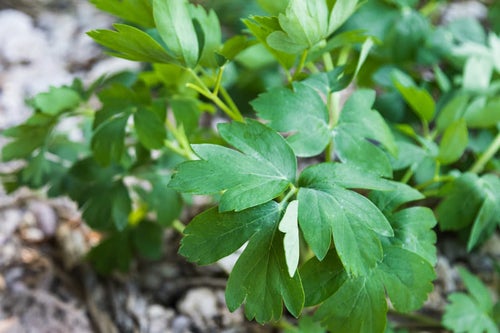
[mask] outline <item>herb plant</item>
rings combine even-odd
[[[389,297],[392,310],[404,313],[419,309],[433,288],[437,215],[441,230],[470,230],[467,247],[471,250],[490,236],[500,221],[500,186],[497,152],[500,147],[498,83],[500,39],[492,32],[486,36],[480,25],[471,33],[453,27],[434,27],[426,16],[432,14],[432,7],[417,8],[416,1],[368,1],[365,5],[352,0],[261,0],[241,8],[254,13],[242,19],[243,31],[227,38],[215,12],[183,0],[91,0],[99,8],[123,19],[110,30],[97,30],[87,33],[111,55],[147,64],[142,71],[101,78],[87,89],[77,79],[71,86],[55,87],[28,100],[35,113],[24,123],[2,133],[14,139],[1,151],[4,160],[24,159],[27,164],[15,174],[5,177],[4,183],[9,190],[25,185],[35,188],[46,187],[49,195],[69,195],[81,207],[86,223],[106,236],[88,255],[98,271],[127,270],[134,253],[153,259],[161,256],[162,228],[173,226],[184,234],[179,252],[190,261],[203,265],[213,263],[245,246],[228,279],[225,299],[230,311],[244,305],[247,318],[263,323],[281,319],[284,306],[293,317],[315,308],[313,316],[301,319],[298,328],[339,332],[385,332]],[[209,195],[213,205],[193,218],[185,229],[178,219],[182,208],[190,205],[195,195]],[[82,140],[75,140],[58,125],[68,117],[80,122]],[[449,319],[464,309],[464,296],[454,297],[443,324],[454,329]],[[431,81],[415,69],[423,65],[433,73]],[[215,130],[204,122],[222,117]],[[90,99],[97,95],[101,105],[94,111]],[[463,272],[469,290],[476,281]],[[231,32],[242,28],[224,21]],[[453,68],[445,74],[443,63]]]

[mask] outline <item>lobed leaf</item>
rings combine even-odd
[[[151,0],[90,0],[91,3],[95,5],[99,9],[108,12],[129,22],[138,24],[144,27],[155,27],[152,11]]]
[[[283,248],[283,239],[277,231],[277,220],[274,225],[268,225],[254,235],[235,265],[227,283],[226,296],[226,303],[232,312],[245,301],[245,316],[250,320],[254,319],[260,323],[268,322],[272,320],[277,320],[281,317],[284,303],[291,314],[297,317],[300,313],[304,304],[304,293],[299,274],[295,273],[293,277],[289,276]]]
[[[333,238],[337,252],[348,273],[356,276],[365,273],[383,258],[382,247],[378,235],[392,236],[393,232],[389,223],[377,207],[366,198],[358,193],[344,189],[344,186],[369,188],[390,189],[387,183],[369,174],[362,175],[353,168],[353,172],[349,176],[348,168],[339,164],[325,163],[305,169],[300,177],[299,182],[300,187],[298,195],[299,205],[299,223],[305,239],[315,254],[320,260],[324,258],[328,251]],[[352,179],[346,181],[345,175]],[[365,179],[367,185],[363,185]]]
[[[246,124],[240,123],[222,124],[218,126],[221,136],[241,152],[223,147],[209,144],[193,145],[193,150],[202,160],[183,162],[178,168],[169,186],[184,192],[199,194],[212,194],[223,191],[219,208],[221,212],[234,210],[238,211],[270,201],[285,191],[295,178],[296,168],[296,159],[291,148],[281,136],[269,128],[253,120],[247,120]]]
[[[214,207],[196,216],[185,229],[179,253],[184,256],[190,261],[203,265],[212,263],[236,251],[256,233],[267,225],[273,225],[279,218],[279,212],[278,205],[272,201],[267,203],[238,212],[219,212],[218,208]]]
[[[466,121],[462,118],[454,122],[445,130],[439,146],[439,153],[437,157],[440,162],[444,165],[450,164],[456,161],[461,157],[465,150],[467,146],[468,140],[468,133]]]
[[[168,1],[162,0],[153,0],[153,14],[157,29],[162,39],[171,52],[180,59],[181,63],[188,67],[193,68],[196,66],[200,57],[200,50],[203,46],[200,47],[195,29],[188,8],[187,1],[183,0],[172,0]]]
[[[452,302],[446,307],[443,319],[443,323],[445,327],[457,333],[498,333],[499,329],[492,317],[493,311],[493,303],[489,291],[479,279],[471,274],[463,268],[459,268],[459,273],[470,294],[458,293],[453,293],[448,299]]]
[[[340,115],[339,121],[333,132],[334,142],[337,154],[342,162],[347,162],[359,166],[361,169],[366,170],[380,176],[389,177],[392,175],[392,171],[389,160],[385,153],[376,145],[366,139],[374,140],[380,143],[390,152],[394,154],[398,151],[388,126],[379,114],[371,109],[375,99],[375,92],[370,90],[358,90],[350,97],[344,106]]]
[[[281,220],[279,224],[279,230],[284,233],[284,244],[285,257],[288,270],[290,277],[294,276],[298,266],[300,253],[300,241],[299,237],[298,214],[298,200],[294,200],[289,203]]]
[[[81,98],[79,94],[74,90],[70,88],[66,87],[51,87],[48,92],[37,94],[33,99],[33,103],[38,110],[49,115],[57,115],[65,111],[70,110],[77,107],[81,103]]]
[[[305,286],[311,286],[313,282],[320,286],[325,285],[324,289],[316,288],[324,291],[333,292],[319,307],[313,318],[317,319],[332,332],[358,333],[385,332],[387,305],[385,295],[386,291],[395,309],[399,311],[408,312],[420,307],[433,287],[432,282],[435,276],[432,266],[416,254],[394,246],[384,246],[384,259],[364,275],[353,277],[343,277],[338,263],[332,262],[327,266],[320,262],[314,264],[306,263],[301,271]],[[325,273],[319,273],[327,280],[320,280],[312,273],[317,271],[322,272],[329,269],[333,273],[329,276]],[[321,291],[320,296],[314,300],[320,300],[326,296]],[[314,267],[315,271],[307,273],[307,267]],[[333,286],[325,286],[330,282]]]
[[[291,133],[287,140],[297,156],[307,157],[317,155],[322,152],[330,141],[331,136],[328,124],[328,112],[324,102],[315,90],[311,87],[303,83],[293,83],[293,91],[286,88],[276,88],[259,96],[258,98],[251,102],[259,117],[269,121],[269,126],[278,131]]]
[[[123,24],[113,24],[116,31],[108,30],[93,30],[87,33],[92,38],[98,43],[109,49],[108,53],[113,56],[135,61],[149,62],[154,63],[178,63],[178,59],[170,54],[156,41],[148,34],[134,27]]]

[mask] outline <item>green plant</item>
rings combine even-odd
[[[443,322],[446,327],[454,332],[483,332],[494,333],[499,332],[500,317],[499,316],[500,303],[494,304],[492,300],[491,295],[487,288],[480,280],[465,269],[461,268],[459,273],[470,295],[457,292],[450,295],[449,299],[451,303],[447,306],[445,316],[444,314]]]
[[[486,38],[481,27],[466,35],[455,27],[434,27],[425,15],[432,13],[431,7],[416,9],[416,1],[368,1],[364,6],[352,0],[323,0],[259,1],[259,14],[242,19],[246,32],[225,39],[216,13],[182,0],[92,1],[97,7],[124,19],[111,30],[94,30],[88,34],[115,56],[148,64],[141,71],[102,78],[86,89],[78,80],[70,86],[55,88],[28,101],[36,111],[26,122],[2,133],[14,139],[2,151],[3,160],[24,159],[28,163],[14,175],[7,175],[3,182],[10,191],[22,185],[48,188],[48,195],[68,195],[78,203],[89,226],[104,232],[105,238],[88,256],[100,273],[108,273],[115,269],[127,270],[135,252],[153,260],[161,255],[161,228],[172,226],[184,234],[179,253],[197,264],[211,264],[246,245],[229,277],[225,298],[231,311],[244,304],[247,317],[262,323],[281,319],[284,307],[297,318],[307,306],[315,309],[314,316],[300,320],[300,329],[325,329],[341,332],[385,332],[389,296],[393,310],[405,313],[419,309],[432,289],[436,259],[435,209],[442,230],[470,229],[469,250],[487,238],[499,224],[500,190],[497,152],[500,147],[498,101],[498,39],[493,33]],[[178,219],[182,208],[193,202],[193,195],[209,195],[213,206],[192,219],[185,229]],[[83,139],[75,141],[58,126],[66,117],[79,120]],[[226,117],[215,129],[202,125],[201,117],[217,117]],[[424,65],[435,75],[428,81],[417,68]],[[358,84],[345,103],[340,102],[352,83]],[[94,111],[89,99],[96,94],[101,103]],[[470,43],[482,44],[478,54],[471,51]],[[462,209],[463,195],[472,197]],[[253,11],[255,4],[241,7]],[[372,15],[380,15],[381,20],[371,20]]]

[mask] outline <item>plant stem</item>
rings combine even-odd
[[[410,180],[414,173],[413,166],[413,165],[409,167],[403,176],[400,180],[401,183],[407,184],[409,180]]]
[[[185,226],[180,220],[176,219],[172,222],[172,225],[173,229],[177,231],[182,234],[184,233],[185,227]]]
[[[196,91],[212,101],[215,104],[225,113],[232,119],[236,121],[242,122],[244,121],[243,117],[239,111],[232,102],[233,108],[231,108],[218,97],[218,95],[213,93],[199,77],[194,70],[188,68],[188,72],[193,76],[197,83],[198,84],[188,83],[186,85],[187,87],[192,89]],[[221,85],[220,92],[225,91]],[[226,96],[229,97],[229,95]]]
[[[323,54],[322,59],[323,57],[323,62],[325,66],[326,71],[328,72],[333,70],[334,69],[333,62],[331,55],[329,52],[327,52]]]
[[[500,134],[499,132],[494,140],[487,149],[474,164],[469,170],[469,172],[476,173],[476,174],[481,172],[484,168],[490,159],[493,158],[500,148]]]
[[[443,328],[442,323],[437,320],[428,316],[417,313],[400,313],[390,309],[388,313],[397,317],[403,318],[418,322],[418,323],[422,323],[422,325],[426,327],[439,328]]]
[[[424,182],[415,186],[415,189],[420,190],[422,190],[436,183],[442,182],[446,182],[451,181],[455,179],[455,177],[451,176],[439,176]]]
[[[302,54],[298,65],[294,74],[292,78],[292,80],[296,79],[300,74],[302,71],[305,65],[308,53],[308,49],[304,50]]]
[[[221,83],[224,70],[224,67],[220,67],[218,71],[216,80],[215,85],[215,87],[213,93],[215,95],[217,95],[220,87],[221,87]]]
[[[290,184],[290,188],[289,193],[288,191],[282,200],[281,200],[280,204],[280,208],[283,208],[283,205],[289,201],[291,197],[297,193],[298,189],[297,187],[296,187],[292,184]]]

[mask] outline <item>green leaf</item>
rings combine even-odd
[[[331,34],[335,31],[353,14],[356,9],[359,0],[337,0],[330,14],[328,26],[328,35]]]
[[[384,289],[375,280],[361,276],[356,278],[346,280],[337,291],[324,302],[315,313],[314,318],[318,320],[332,332],[353,333],[371,333],[378,332],[382,333],[386,324],[386,317],[387,307]]]
[[[451,303],[446,307],[443,322],[444,326],[456,333],[498,333],[499,329],[492,317],[493,313],[493,303],[489,291],[479,279],[464,269],[459,268],[459,273],[470,294],[458,293],[453,293],[449,298]]]
[[[257,0],[258,4],[266,11],[270,14],[273,15],[278,15],[279,13],[283,13],[286,9],[290,1],[288,0]]]
[[[311,166],[303,170],[300,176],[299,183],[302,186],[306,186],[321,189],[326,188],[324,189],[332,188],[336,186],[340,186],[346,188],[369,189],[383,191],[388,191],[396,189],[396,182],[392,182],[365,172],[365,171],[354,165],[339,163],[334,163],[326,162]]]
[[[267,225],[275,223],[279,218],[279,212],[278,205],[272,201],[267,203],[238,212],[228,212],[220,213],[216,206],[196,216],[185,229],[179,253],[184,256],[190,261],[203,265],[212,263],[222,258],[227,256],[237,250],[257,232]]]
[[[327,36],[328,28],[328,8],[325,0],[311,0],[307,1],[301,0],[291,0],[286,10],[285,14],[279,14],[278,18],[280,26],[282,30],[274,31],[268,36],[267,41],[271,47],[282,52],[292,54],[296,54],[304,50],[313,46]]]
[[[299,206],[299,223],[305,239],[315,254],[320,260],[324,258],[330,247],[332,237],[339,256],[348,273],[356,276],[365,273],[382,259],[382,249],[380,241],[377,235],[393,236],[393,232],[389,223],[376,206],[363,196],[355,192],[346,190],[341,186],[345,185],[342,180],[336,182],[335,173],[325,172],[329,169],[335,169],[336,165],[328,166],[319,165],[307,169],[302,173],[299,182],[301,187],[298,194]],[[356,181],[347,181],[352,184]]]
[[[465,150],[467,146],[468,140],[468,134],[466,121],[462,118],[452,123],[445,131],[441,140],[439,148],[438,160],[444,165],[450,164],[456,161],[461,157]]]
[[[148,259],[153,260],[157,260],[161,258],[163,251],[162,244],[163,246],[163,228],[159,224],[147,221],[142,221],[136,227],[132,229],[131,235],[131,239],[134,246],[138,253]]]
[[[119,230],[124,230],[128,223],[128,218],[131,211],[132,202],[127,189],[123,182],[115,182],[108,195],[112,198],[111,217],[118,231]]]
[[[164,174],[164,170],[160,169],[155,169],[149,174],[143,175],[139,175],[139,177],[146,180],[150,183],[152,188],[150,192],[148,192],[141,188],[135,189],[147,205],[149,210],[155,211],[157,216],[156,217],[157,222],[164,227],[168,227],[171,226],[172,222],[179,217],[182,209],[182,201],[178,192],[167,187],[170,180],[170,176]]]
[[[193,68],[197,65],[199,59],[200,49],[198,38],[189,13],[187,2],[184,0],[173,0],[169,1],[159,0],[153,0],[153,12],[155,21],[159,34],[171,52],[176,55],[180,59],[182,63],[188,67]]]
[[[112,161],[119,161],[123,155],[124,149],[125,129],[131,111],[124,111],[105,121],[96,129],[92,138],[91,146],[94,153],[94,157],[101,165],[105,166],[109,165]]]
[[[393,306],[397,311],[404,312],[408,312],[416,310],[420,308],[433,288],[432,280],[436,277],[431,264],[415,254],[398,247],[384,247],[384,259],[378,267],[376,273],[384,286]]]
[[[7,143],[2,149],[2,160],[7,161],[29,157],[36,149],[45,145],[47,139],[53,128],[56,119],[45,114],[36,113],[24,123],[20,125],[6,129],[2,133],[3,136],[12,137],[14,141]]]
[[[436,210],[437,217],[441,230],[458,230],[468,226],[472,223],[479,210],[482,203],[483,195],[482,189],[477,175],[470,173],[465,173],[446,186],[443,190],[444,200],[438,206]]]
[[[476,107],[469,107],[466,112],[464,116],[468,126],[472,128],[486,128],[493,127],[499,123],[500,123],[500,97],[496,97],[487,101],[486,105],[483,106],[479,105]]]
[[[123,230],[128,223],[128,215],[131,210],[131,201],[126,187],[120,182],[109,184],[102,184],[87,187],[83,193],[77,199],[82,210],[82,216],[88,225],[94,229],[99,230],[107,230],[112,229]]]
[[[216,57],[216,51],[218,51],[221,45],[221,27],[216,13],[212,10],[208,12],[201,6],[189,5],[189,12],[196,30],[197,25],[201,31],[198,34],[198,41],[200,41],[200,33],[203,39],[203,43],[199,43],[201,54],[199,58],[199,62],[202,66],[215,68],[219,66]]]
[[[491,59],[485,57],[479,56],[471,56],[466,62],[464,67],[463,82],[463,88],[468,91],[482,91],[488,88],[490,84],[491,78],[493,71],[493,64]]]
[[[225,141],[233,145],[238,151],[223,147],[209,144],[193,145],[193,150],[202,160],[183,162],[177,169],[169,186],[183,192],[199,194],[212,194],[223,191],[219,209],[223,211],[234,210],[238,211],[264,203],[271,200],[284,192],[295,179],[296,167],[296,159],[291,148],[281,136],[269,128],[253,120],[247,120],[246,124],[240,123],[222,124],[218,126],[220,134]]]
[[[108,274],[117,269],[123,272],[129,271],[132,258],[132,252],[129,234],[128,232],[117,232],[119,233],[114,233],[109,237],[100,242],[99,244],[91,249],[88,255],[88,259],[93,265],[97,272],[104,274]]]
[[[135,61],[139,61],[155,63],[178,63],[177,59],[169,54],[162,46],[146,33],[134,27],[122,24],[113,24],[116,31],[108,30],[94,30],[86,33],[98,43],[109,49],[107,53],[113,56]]]
[[[186,133],[193,133],[198,127],[199,120],[200,116],[200,111],[198,105],[199,101],[193,98],[174,97],[169,101],[177,123],[178,125],[182,125]]]
[[[369,195],[370,200],[387,216],[391,214],[397,208],[406,203],[426,198],[420,192],[405,184],[398,182],[391,182],[391,185],[394,187],[392,191],[372,191]]]
[[[148,149],[161,149],[164,145],[164,141],[166,138],[166,131],[164,121],[158,117],[156,113],[148,109],[140,107],[133,115],[135,128],[140,142]]]
[[[483,191],[483,201],[475,218],[468,242],[467,247],[470,252],[476,245],[491,235],[494,231],[497,225],[500,225],[500,180],[497,176],[490,174],[492,175],[486,175],[481,178],[479,182]]]
[[[40,93],[33,98],[33,102],[36,108],[45,113],[51,115],[56,115],[64,111],[70,110],[75,108],[81,103],[81,99],[78,93],[72,89],[67,87],[51,87],[49,91],[44,93]]]
[[[290,328],[285,329],[284,333],[327,333],[327,332],[324,328],[323,329],[319,323],[315,322],[313,318],[309,316],[301,316],[299,320],[298,327]]]
[[[396,81],[394,84],[405,100],[418,117],[426,121],[430,121],[433,119],[435,111],[435,103],[432,97],[427,90],[413,86],[403,85],[403,83]]]
[[[437,127],[439,131],[444,131],[453,123],[463,117],[468,103],[471,97],[467,94],[459,93],[448,102],[443,108],[440,112],[437,118]]]
[[[226,296],[226,302],[230,310],[234,311],[245,301],[245,316],[250,320],[254,319],[260,323],[268,322],[272,320],[277,320],[281,317],[284,303],[291,314],[297,317],[300,313],[304,304],[304,293],[298,272],[293,277],[289,277],[283,249],[283,239],[277,231],[277,220],[273,224],[266,225],[251,238],[247,246],[235,265],[227,283]]]
[[[345,282],[348,277],[342,264],[337,254],[333,251],[329,251],[327,255],[321,261],[314,257],[307,261],[300,269],[305,295],[305,306],[309,307],[319,304],[325,300],[338,290]]]
[[[268,125],[275,130],[282,132],[289,132],[293,134],[286,139],[287,140],[297,156],[307,157],[317,155],[322,152],[330,141],[331,135],[328,126],[328,112],[325,104],[319,95],[313,88],[303,83],[293,83],[293,91],[286,88],[276,88],[266,93],[262,94],[255,100],[251,102],[259,117],[270,121]]]
[[[396,212],[389,219],[394,231],[395,236],[390,240],[393,245],[414,253],[425,259],[432,267],[437,262],[435,245],[436,241],[436,235],[432,230],[437,222],[432,211],[424,207],[413,207]]]
[[[357,277],[346,278],[335,292],[321,304],[313,317],[318,320],[332,332],[361,333],[384,332],[386,321],[387,306],[385,292],[389,295],[391,302],[396,310],[406,312],[414,310],[420,307],[433,287],[432,282],[435,276],[431,265],[419,256],[398,247],[384,246],[384,259],[366,275]],[[304,278],[304,285],[309,284]]]
[[[284,243],[285,257],[288,270],[290,277],[294,276],[298,266],[299,261],[300,249],[299,235],[298,216],[298,200],[292,200],[288,205],[279,225],[279,230],[284,233]]]
[[[392,176],[392,171],[388,157],[380,148],[366,139],[374,140],[381,143],[387,150],[393,153],[398,152],[392,135],[387,125],[380,115],[375,111],[371,110],[375,97],[375,92],[368,90],[358,90],[349,98],[341,112],[339,121],[333,132],[335,152],[343,162],[348,162],[356,165],[363,169],[381,176],[388,177]]]
[[[289,54],[285,52],[279,51],[269,45],[267,41],[268,36],[275,31],[281,29],[277,17],[252,16],[248,19],[243,19],[242,21],[250,31],[257,39],[269,51],[285,69],[290,69],[293,67],[295,60],[295,55]]]
[[[150,0],[90,0],[91,3],[95,5],[99,9],[108,12],[129,22],[138,24],[144,27],[154,27],[154,21],[152,13],[152,6]]]

